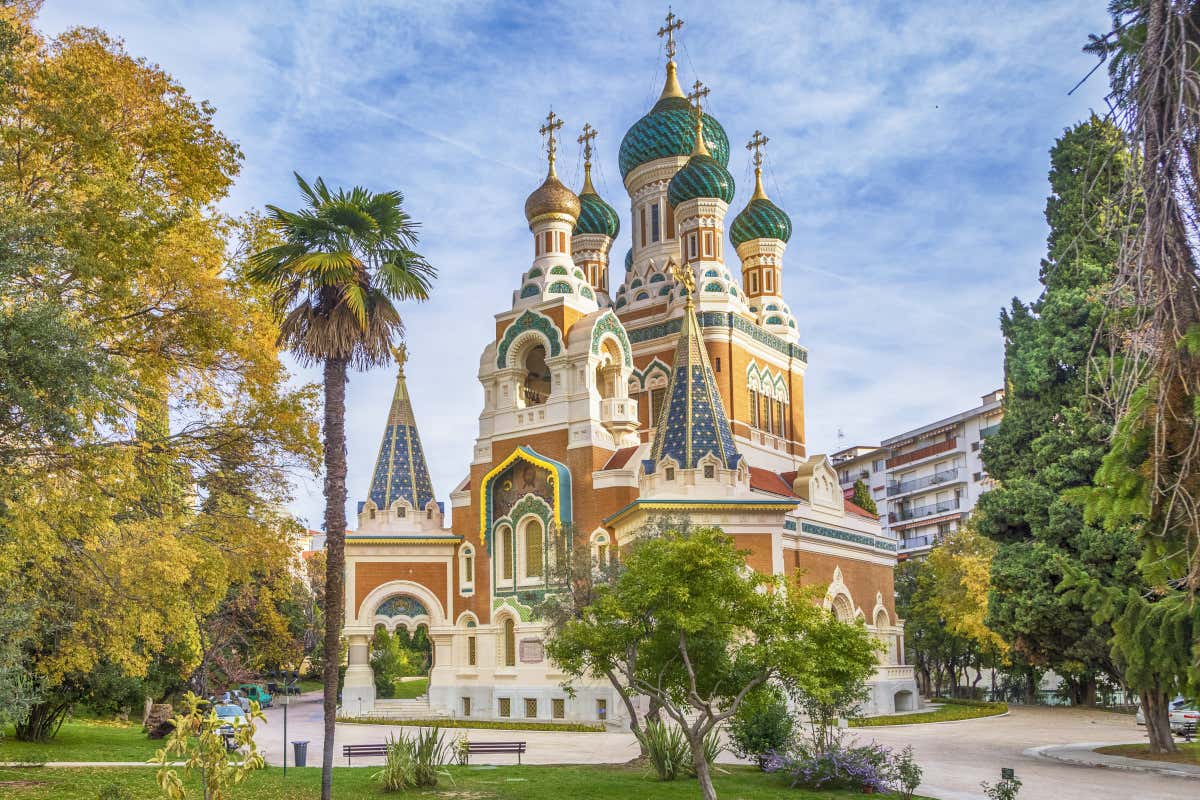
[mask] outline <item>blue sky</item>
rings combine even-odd
[[[785,262],[784,290],[810,354],[806,396],[808,437],[813,454],[880,439],[969,407],[1003,381],[998,312],[1014,295],[1031,299],[1044,249],[1047,151],[1061,131],[1103,104],[1105,77],[1102,70],[1071,97],[1066,93],[1095,63],[1079,51],[1088,34],[1107,29],[1103,0],[1044,2],[742,2],[680,3],[680,78],[686,86],[699,78],[711,88],[710,109],[729,133],[739,210],[752,192],[752,169],[742,145],[757,128],[769,136],[766,189],[795,223]],[[521,206],[545,171],[537,129],[550,106],[567,121],[559,174],[577,188],[583,171],[574,138],[586,120],[600,131],[595,177],[601,195],[628,216],[615,155],[623,132],[652,105],[662,85],[664,58],[656,35],[666,7],[642,2],[288,2],[47,0],[39,24],[50,35],[76,25],[98,26],[124,39],[130,52],[162,65],[197,98],[215,104],[218,124],[246,153],[241,176],[224,207],[232,214],[267,203],[298,206],[291,170],[332,183],[403,190],[410,213],[423,223],[423,252],[442,272],[432,301],[403,309],[409,332],[409,384],[438,497],[444,501],[467,470],[483,394],[475,377],[480,353],[494,332],[492,314],[506,310],[532,250]],[[365,497],[395,378],[390,370],[353,375],[348,397],[350,507]],[[323,517],[319,482],[314,479],[298,485],[292,509],[316,528]],[[630,242],[625,229],[612,252],[618,264]]]

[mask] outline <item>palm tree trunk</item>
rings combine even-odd
[[[347,470],[345,428],[345,394],[347,375],[347,362],[343,359],[328,359],[324,366],[324,454],[325,470],[324,493],[326,502],[325,519],[326,547],[325,634],[325,660],[323,672],[323,701],[324,731],[321,800],[332,800],[332,777],[339,670],[341,658],[341,631],[344,619],[344,578],[346,515],[345,511]]]

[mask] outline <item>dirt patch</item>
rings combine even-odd
[[[23,780],[15,780],[13,781],[0,781],[0,789],[30,789],[48,785],[47,781]]]
[[[1200,766],[1200,743],[1178,744],[1178,752],[1171,754],[1150,754],[1148,744],[1140,744],[1118,745],[1097,748],[1096,752],[1103,754],[1126,757],[1149,761],[1164,762]]]

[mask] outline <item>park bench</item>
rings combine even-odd
[[[517,755],[519,766],[521,762],[521,755],[526,752],[526,741],[514,741],[512,742],[468,742],[466,750],[466,763],[469,763],[469,755],[474,754],[484,754],[509,753]]]
[[[343,746],[342,751],[343,757],[347,758],[348,765],[350,765],[352,757],[386,757],[388,749],[388,744],[348,744]]]

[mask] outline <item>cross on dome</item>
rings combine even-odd
[[[593,128],[590,124],[585,122],[581,134],[576,141],[583,146],[584,150],[585,167],[590,165],[591,158],[593,151],[592,142],[598,134],[597,130]]]
[[[693,91],[687,95],[687,99],[693,106],[693,111],[698,121],[702,120],[703,109],[702,102],[710,93],[710,89],[704,85],[701,81],[696,80],[693,86]]]
[[[752,138],[746,145],[746,149],[753,152],[753,162],[756,168],[760,168],[763,161],[762,150],[769,141],[769,138],[765,136],[759,130],[755,130]]]
[[[665,18],[666,24],[658,30],[657,35],[661,38],[665,36],[667,40],[666,49],[667,56],[669,61],[673,61],[676,53],[676,46],[674,36],[674,32],[682,28],[684,21],[673,14],[672,7],[668,6],[668,13]]]
[[[546,123],[539,128],[539,132],[543,137],[547,137],[547,150],[549,163],[551,172],[553,173],[556,156],[557,143],[555,133],[563,127],[564,123],[551,109],[546,118]]]

